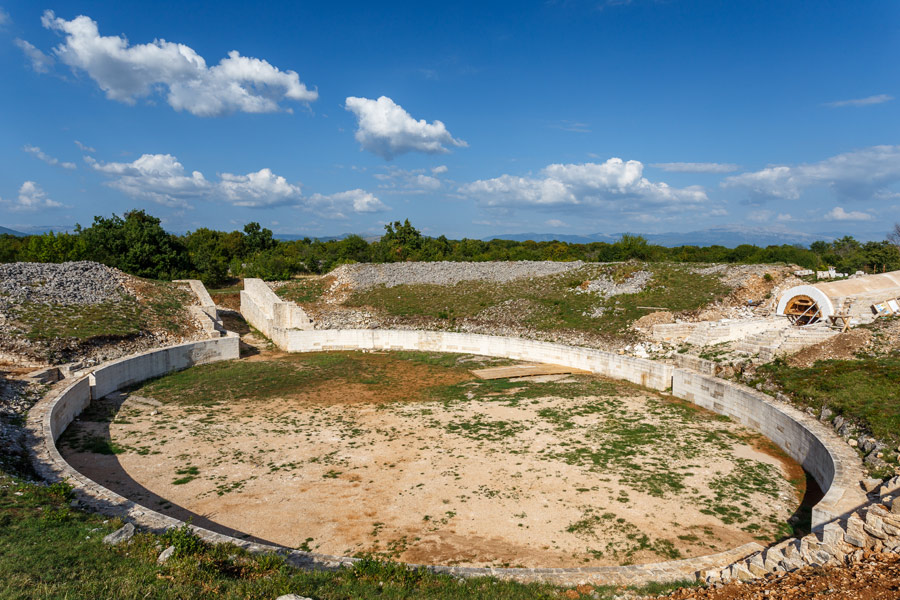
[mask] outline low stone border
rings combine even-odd
[[[775,441],[806,466],[828,492],[818,513],[820,519],[837,517],[865,504],[865,495],[855,492],[850,482],[861,477],[862,469],[858,457],[829,430],[806,415],[750,389],[704,375],[649,361],[592,350],[525,340],[435,332],[361,330],[345,331],[290,331],[290,338],[308,350],[364,348],[398,349],[405,348],[453,352],[466,352],[519,358],[522,351],[535,361],[550,355],[560,364],[576,366],[664,390],[665,375],[670,376],[674,394],[731,417],[764,432],[769,428],[783,436]],[[79,473],[65,461],[54,444],[62,431],[91,401],[134,383],[191,365],[238,358],[238,337],[233,335],[151,351],[104,364],[92,373],[56,388],[30,411],[27,425],[29,445],[37,472],[48,481],[67,481],[74,486],[78,499],[94,511],[123,518],[155,532],[184,525],[181,521],[135,503]],[[583,583],[606,584],[639,584],[651,581],[671,581],[701,577],[721,580],[727,568],[741,577],[744,572],[731,566],[771,552],[755,542],[721,553],[680,560],[629,566],[566,568],[492,568],[424,566],[434,572],[462,576],[487,576],[524,581],[543,581],[566,585]],[[215,543],[231,543],[252,551],[280,553],[291,564],[302,568],[331,569],[357,561],[353,558],[310,553],[277,546],[253,543],[192,525],[192,529],[204,540]],[[833,535],[833,529],[825,529],[824,535]]]
[[[698,574],[699,578],[710,584],[735,580],[750,580],[776,573],[795,570],[807,566],[826,566],[848,564],[860,561],[867,551],[879,552],[888,551],[900,553],[900,476],[896,476],[882,486],[871,503],[850,515],[847,519],[833,521],[825,525],[819,535],[813,533],[801,538],[790,538],[720,569],[703,570]]]

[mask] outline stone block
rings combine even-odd
[[[157,559],[157,564],[161,565],[166,563],[174,554],[175,550],[175,546],[170,546],[163,550],[160,554]]]
[[[784,548],[782,551],[786,559],[793,560],[800,560],[800,541],[797,539],[792,539]]]
[[[871,493],[877,491],[881,486],[882,480],[874,478],[869,478],[861,480],[860,484],[866,493]]]
[[[769,571],[772,572],[778,571],[779,569],[784,570],[780,563],[784,562],[784,554],[779,549],[771,548],[764,551],[763,556],[764,567]]]
[[[822,544],[820,551],[824,552],[833,557],[839,562],[843,562],[847,556],[844,550],[844,543],[836,544]]]
[[[895,514],[882,505],[877,504],[870,507],[868,513],[880,519],[882,523],[882,526],[887,525],[897,528],[900,527],[900,515]]]
[[[758,553],[749,558],[746,562],[748,570],[754,575],[758,577],[763,577],[769,574],[770,571],[766,568],[761,554]]]
[[[747,567],[740,563],[735,563],[731,569],[732,573],[732,577],[741,581],[749,581],[755,579],[756,577]]]
[[[711,585],[720,582],[722,579],[721,573],[721,569],[702,569],[697,574],[697,579]]]
[[[879,489],[879,495],[884,496],[890,494],[894,494],[900,492],[900,476],[895,476],[884,483]]]
[[[864,530],[864,526],[865,524],[859,516],[855,513],[848,518],[844,536],[845,541],[852,546],[859,548],[865,548],[868,541],[868,538]]]
[[[135,529],[134,525],[130,523],[126,523],[124,526],[114,532],[109,534],[103,538],[103,542],[108,545],[117,545],[125,542],[131,539],[135,533]]]
[[[822,542],[826,545],[837,545],[844,542],[844,529],[836,522],[832,522],[824,525],[822,532]]]
[[[870,510],[867,514],[866,521],[862,529],[869,535],[882,540],[887,537],[882,529],[883,521],[874,513],[876,512]]]

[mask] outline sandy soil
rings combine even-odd
[[[799,467],[736,424],[691,410],[658,394],[588,376],[551,376],[520,384],[523,388],[486,393],[460,369],[441,371],[379,355],[359,356],[391,370],[390,384],[318,382],[285,397],[230,400],[211,407],[163,403],[136,393],[111,397],[76,422],[64,439],[64,454],[76,468],[134,500],[179,517],[195,514],[195,523],[253,535],[257,539],[329,554],[376,552],[412,563],[564,567],[648,562],[717,552],[773,533],[776,524],[785,522],[800,504],[796,489],[786,480],[798,476]],[[423,387],[458,384],[473,385],[464,401],[423,399]],[[83,443],[93,435],[117,445],[120,454],[98,454]],[[530,397],[520,391],[539,383],[555,386],[553,396]],[[567,385],[576,391],[590,385],[604,393],[585,396],[564,394]],[[747,472],[764,480],[762,488],[745,491]],[[721,507],[740,513],[733,523],[721,518]],[[279,355],[257,355],[254,361],[285,360]],[[662,492],[648,493],[648,482],[662,485]]]

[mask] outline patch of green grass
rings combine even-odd
[[[320,278],[302,278],[298,279],[293,279],[277,289],[275,293],[280,297],[288,301],[292,301],[298,303],[309,303],[316,302],[323,295],[326,290],[326,282]]]
[[[290,393],[300,385],[313,379],[313,371],[304,371],[284,361],[262,361],[258,362],[236,361],[226,361],[197,366],[153,380],[140,386],[140,393],[154,398],[164,403],[172,402],[184,405],[212,406],[222,402],[259,398],[268,398]]]
[[[470,419],[455,421],[447,424],[445,428],[448,432],[457,434],[473,440],[499,441],[508,438],[514,437],[526,429],[524,425],[503,420],[491,420],[479,415]]]
[[[524,300],[527,307],[522,315],[521,322],[543,331],[563,329],[624,335],[629,324],[647,313],[637,306],[662,306],[674,311],[691,310],[701,307],[727,294],[729,290],[718,277],[694,274],[687,266],[665,263],[623,265],[587,265],[576,271],[563,274],[516,280],[504,283],[486,282],[463,282],[450,286],[423,284],[372,288],[353,293],[346,303],[351,306],[371,306],[396,316],[429,318],[453,322],[454,318],[473,317],[484,310],[511,301]],[[575,291],[582,282],[604,275],[624,278],[622,268],[630,271],[645,269],[653,271],[653,278],[643,291],[604,299],[592,293],[579,293]],[[598,306],[606,309],[601,317],[591,316]]]
[[[622,535],[623,539],[608,541],[604,551],[589,551],[595,558],[608,554],[617,555],[626,565],[636,553],[642,551],[649,551],[665,559],[672,560],[680,558],[681,554],[672,541],[663,538],[654,540],[639,530],[637,526],[620,518],[616,518],[616,514],[611,512],[597,513],[594,508],[589,506],[583,508],[582,518],[567,526],[566,531],[586,541],[600,541],[609,539],[611,533]]]
[[[796,400],[803,404],[817,409],[826,406],[837,414],[858,421],[877,437],[895,446],[900,440],[900,359],[900,355],[895,355],[849,360],[836,360],[818,361],[810,368],[794,368],[780,360],[761,367],[762,371],[771,375],[776,383]]]
[[[754,493],[777,499],[779,493],[778,488],[772,483],[780,477],[779,468],[767,463],[736,457],[733,461],[733,468],[730,473],[712,478],[709,485],[715,497],[704,499],[705,508],[700,510],[705,514],[715,515],[725,524],[746,523],[758,515],[751,507],[750,498]]]
[[[177,478],[172,481],[172,485],[184,485],[198,478],[199,474],[199,468],[194,466],[189,466],[184,468],[176,470],[176,475],[181,475],[182,477]]]
[[[126,449],[111,440],[101,436],[92,434],[84,437],[80,440],[79,449],[84,452],[89,452],[98,454],[111,455],[124,453]]]
[[[118,300],[86,305],[50,305],[29,303],[14,305],[9,311],[22,336],[34,340],[50,340],[60,338],[83,340],[95,338],[117,338],[133,336],[153,328],[161,328],[174,332],[179,330],[187,319],[184,307],[191,304],[191,295],[170,283],[143,280],[143,288],[147,298],[142,302],[132,296],[122,294]]]

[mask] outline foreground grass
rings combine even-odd
[[[172,530],[161,536],[148,533],[137,534],[131,542],[112,548],[102,544],[103,536],[115,530],[122,523],[69,508],[70,492],[65,485],[44,486],[28,483],[8,473],[0,473],[0,599],[51,598],[82,599],[169,599],[231,598],[272,600],[282,594],[293,593],[321,600],[374,598],[393,599],[477,599],[520,600],[591,597],[611,598],[618,592],[610,587],[581,586],[580,591],[544,584],[520,584],[489,578],[460,579],[407,568],[398,564],[368,558],[353,567],[331,572],[309,572],[292,568],[276,555],[252,555],[234,546],[205,544],[184,529]],[[637,589],[644,593],[660,593],[688,583],[656,584]],[[162,566],[155,561],[161,550],[171,545],[175,547],[175,555]]]
[[[778,385],[798,401],[817,410],[827,407],[836,413],[860,422],[876,437],[895,447],[900,441],[900,355],[892,354],[887,356],[841,360],[818,361],[810,368],[793,367],[782,361],[776,361],[760,368],[762,372],[771,376]]]
[[[191,295],[170,283],[142,280],[141,285],[145,300],[140,302],[136,297],[123,294],[118,301],[87,305],[52,305],[28,303],[16,305],[11,309],[11,316],[22,336],[32,340],[51,340],[61,338],[83,340],[95,338],[111,338],[132,336],[153,329],[163,329],[173,332],[180,328],[184,319],[184,307],[191,304]]]
[[[698,309],[727,294],[729,290],[716,276],[697,275],[683,265],[660,263],[651,264],[630,263],[619,265],[589,265],[564,274],[516,280],[504,283],[486,282],[463,282],[450,286],[423,284],[373,288],[354,293],[346,303],[351,306],[371,306],[392,315],[404,317],[424,317],[453,323],[455,319],[476,317],[485,310],[514,302],[522,323],[543,331],[563,329],[622,335],[633,321],[646,314],[648,310],[637,307],[652,306],[677,311]],[[616,281],[623,281],[631,273],[641,269],[652,271],[654,277],[641,292],[604,298],[592,293],[577,293],[578,288],[585,282],[605,275]]]

